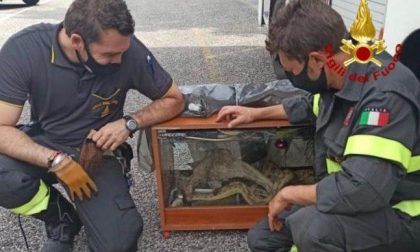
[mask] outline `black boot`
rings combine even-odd
[[[51,187],[50,190],[50,197],[47,209],[40,213],[34,215],[34,217],[44,221],[47,235],[47,239],[44,244],[41,250],[43,252],[71,252],[73,247],[73,242],[75,237],[78,233],[82,225],[80,220],[74,208],[55,188]]]

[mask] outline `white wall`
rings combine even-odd
[[[388,0],[387,8],[386,13],[385,20],[384,39],[386,43],[388,52],[393,55],[395,52],[395,47],[398,43],[402,43],[405,38],[413,31],[420,28],[420,0]]]

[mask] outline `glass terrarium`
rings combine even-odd
[[[286,185],[299,184],[314,184],[313,163],[313,139],[314,129],[308,125],[298,127],[264,128],[220,129],[157,129],[157,137],[163,192],[163,203],[165,208],[197,207],[266,205],[275,194]]]
[[[189,118],[179,117],[152,127],[150,133],[150,140],[157,185],[161,226],[164,237],[168,238],[171,231],[182,230],[209,230],[248,229],[268,213],[267,204],[274,195],[285,186],[295,184],[310,184],[314,183],[313,166],[313,140],[314,128],[309,125],[291,125],[285,120],[266,120],[241,125],[234,129],[229,129],[226,122],[216,122],[216,115],[206,118]]]

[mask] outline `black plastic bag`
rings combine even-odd
[[[237,94],[238,100],[238,104],[242,106],[255,107],[263,107],[281,104],[283,99],[297,95],[302,95],[307,93],[300,89],[294,88],[289,80],[285,79],[286,80],[278,80],[266,83],[260,84],[249,84],[244,86]]]
[[[208,117],[217,112],[224,106],[231,105],[239,105],[251,107],[262,107],[281,104],[282,100],[292,96],[306,94],[305,91],[293,87],[289,80],[278,80],[261,84],[233,84],[229,85],[225,84],[208,84],[181,86],[179,87],[185,98],[185,109],[181,116],[190,117]]]
[[[182,115],[188,117],[208,117],[220,110],[223,106],[236,104],[236,90],[235,86],[231,85],[221,84],[204,84],[202,85],[195,85],[181,86],[179,87],[184,96],[185,102],[185,109]]]

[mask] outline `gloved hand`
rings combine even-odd
[[[49,171],[54,172],[60,181],[67,186],[71,200],[74,201],[75,195],[80,199],[78,200],[83,200],[83,194],[90,198],[93,191],[97,192],[97,186],[89,176],[80,164],[73,160],[70,156],[66,155],[62,161],[52,167]]]

